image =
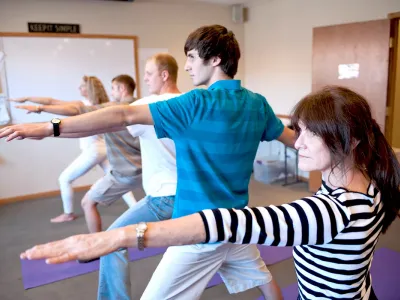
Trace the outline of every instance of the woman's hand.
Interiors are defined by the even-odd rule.
[[[15,107],[19,109],[23,109],[27,110],[28,115],[30,113],[38,113],[38,115],[42,111],[40,106],[38,105],[16,105]]]
[[[87,260],[106,255],[115,251],[124,246],[123,244],[124,238],[124,229],[116,229],[108,231],[90,234],[84,234],[72,236],[65,239],[41,245],[34,246],[33,248],[27,250],[20,255],[21,259],[27,259],[31,260],[40,259],[46,259],[46,263],[51,264],[57,264],[75,260]]]
[[[19,98],[13,98],[7,99],[11,102],[23,103],[29,100],[28,99],[27,97],[21,97]]]

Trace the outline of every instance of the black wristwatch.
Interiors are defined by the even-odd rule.
[[[57,118],[53,118],[51,121],[51,122],[53,125],[53,132],[55,137],[60,135],[60,128],[61,120]]]

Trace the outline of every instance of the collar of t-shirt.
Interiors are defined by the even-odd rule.
[[[208,90],[221,89],[237,90],[241,88],[241,80],[227,79],[229,80],[221,80],[217,81],[208,87]]]
[[[120,103],[123,104],[130,104],[137,100],[138,99],[132,96],[131,96],[121,99]]]

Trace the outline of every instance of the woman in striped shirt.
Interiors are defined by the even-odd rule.
[[[306,197],[284,205],[252,208],[204,210],[197,214],[173,220],[148,224],[144,235],[145,247],[154,247],[202,243],[215,243],[262,244],[270,246],[295,246],[293,250],[299,289],[299,299],[376,299],[371,284],[370,268],[378,237],[384,232],[399,214],[400,200],[400,166],[378,125],[371,115],[370,107],[362,96],[348,89],[340,87],[327,87],[321,91],[307,96],[298,103],[291,119],[298,136],[295,146],[299,153],[299,167],[305,171],[321,171],[323,176],[322,186],[314,196]],[[49,263],[58,263],[78,258],[83,259],[106,254],[123,247],[137,246],[136,228],[145,227],[141,224],[92,235],[81,235],[34,248],[22,254],[22,258],[36,259],[47,257]]]

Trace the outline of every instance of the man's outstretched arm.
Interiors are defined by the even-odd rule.
[[[61,135],[64,134],[84,132],[89,132],[93,134],[118,130],[127,126],[136,124],[153,125],[153,120],[148,105],[129,106],[125,105],[118,105],[109,107],[85,114],[69,118],[62,120],[60,127],[60,131]]]
[[[117,105],[81,115],[63,119],[60,125],[60,137],[71,137],[72,134],[86,133],[85,136],[89,133],[92,135],[100,133],[115,131],[130,125],[136,124],[153,125],[153,119],[148,105],[126,106],[128,105]],[[23,139],[28,138],[39,139],[53,135],[53,125],[49,122],[43,123],[23,124],[8,126],[4,128],[0,129],[0,138],[7,137],[7,142],[16,139]]]

